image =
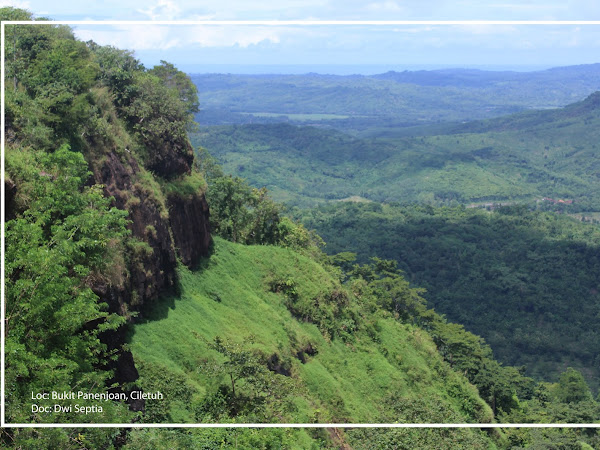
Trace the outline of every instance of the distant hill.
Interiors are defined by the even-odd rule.
[[[425,202],[434,204],[506,201],[537,201],[545,197],[574,200],[571,211],[600,211],[600,111],[600,93],[594,93],[584,100],[559,109],[524,112],[508,116],[463,124],[450,124],[419,128],[411,135],[402,130],[391,130],[375,137],[359,138],[328,129],[287,124],[252,124],[204,128],[192,136],[193,144],[205,146],[223,165],[226,171],[247,178],[251,184],[268,187],[277,199],[301,206],[310,206],[326,200],[337,200],[357,195],[374,201]]]
[[[526,86],[530,83],[537,83],[541,82],[554,83],[558,80],[569,83],[571,87],[596,79],[600,70],[600,64],[591,64],[587,65],[567,66],[531,72],[511,71],[490,71],[475,69],[445,69],[433,70],[405,71],[401,72],[391,71],[382,74],[370,76],[371,78],[394,81],[398,83],[408,83],[423,86],[454,86],[479,88],[519,83]]]
[[[600,92],[597,91],[592,93],[583,100],[578,102],[567,105],[565,107],[547,111],[530,111],[491,120],[474,121],[447,129],[448,132],[459,133],[515,131],[533,132],[534,130],[558,128],[563,128],[572,124],[578,120],[583,121],[596,119],[600,111]]]
[[[496,117],[524,110],[562,107],[582,99],[600,88],[600,64],[588,64],[530,72],[488,71],[468,69],[453,69],[392,72],[370,76],[353,75],[347,76],[311,74],[297,75],[260,75],[196,74],[190,76],[198,88],[202,112],[196,116],[201,124],[233,124],[281,121],[332,126],[340,129],[362,131],[373,128],[393,128],[452,121],[466,121]]]

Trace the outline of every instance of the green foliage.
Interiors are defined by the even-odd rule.
[[[224,340],[217,335],[212,342],[208,343],[208,348],[220,354],[221,358],[215,361],[204,361],[198,369],[206,376],[220,380],[225,377],[225,384],[220,384],[215,391],[211,392],[196,411],[196,419],[202,422],[220,422],[229,418],[243,415],[261,417],[267,411],[284,407],[284,402],[292,395],[298,391],[296,383],[290,379],[273,373],[268,368],[267,357],[258,350],[250,348],[248,344],[252,344],[252,338],[246,340],[247,344],[243,345]]]
[[[319,440],[312,438],[306,430],[300,429],[264,428],[213,428],[171,429],[151,428],[149,429],[135,429],[130,432],[125,449],[179,449],[200,448],[210,450],[214,450],[226,448],[234,448],[248,450],[260,449],[265,450],[272,450],[284,448],[289,449],[311,449],[324,448]]]
[[[409,283],[398,272],[395,261],[371,258],[371,263],[363,266],[356,264],[348,266],[348,259],[352,259],[352,254],[335,255],[331,260],[340,262],[347,267],[345,276],[349,285],[355,287],[362,281],[367,281],[367,285],[359,287],[361,294],[369,293],[374,297],[376,306],[391,312],[398,320],[419,324],[427,330],[435,343],[439,354],[456,370],[461,373],[478,388],[480,396],[490,405],[495,416],[498,411],[509,411],[518,406],[517,393],[525,395],[530,394],[519,385],[533,385],[533,380],[525,378],[516,369],[503,367],[494,360],[490,349],[480,337],[466,331],[462,325],[450,323],[430,309],[426,309],[426,302],[421,296],[425,290],[408,287]]]
[[[393,312],[401,320],[406,322],[414,318],[420,317],[426,310],[425,301],[421,296],[425,291],[421,289],[412,288],[398,270],[396,261],[390,260],[383,260],[377,257],[371,257],[371,264],[363,265],[354,265],[348,273],[349,278],[360,277],[370,282],[373,294],[377,300],[378,306],[386,310]]]
[[[166,195],[175,195],[184,198],[188,198],[204,194],[207,190],[207,184],[202,174],[198,171],[193,171],[188,175],[183,175],[174,179],[164,182],[162,188]]]
[[[427,310],[421,298],[418,308],[413,309],[408,317],[428,331],[439,353],[452,368],[465,376],[478,390],[480,396],[488,403],[498,421],[506,423],[516,422],[521,423],[592,423],[597,420],[600,405],[592,399],[591,392],[581,373],[571,368],[567,369],[556,384],[537,383],[532,379],[523,375],[524,368],[505,367],[494,360],[491,350],[480,337],[464,330],[462,325],[450,323],[432,310]],[[542,448],[553,440],[578,448],[582,445],[596,445],[600,434],[591,430],[587,432],[556,429],[543,437],[535,432],[522,432],[512,430],[497,443],[504,447],[509,443],[523,446],[538,445]],[[348,261],[354,260],[351,253],[331,258],[346,266],[347,284],[352,287],[357,280],[369,280],[368,285],[381,288],[378,282],[396,273],[395,262],[372,258],[373,263],[363,266],[356,265],[349,266]],[[411,446],[418,442],[424,448],[435,448],[441,444],[433,444],[439,437],[427,434],[419,435],[396,431],[388,433],[350,433],[350,438],[361,446],[372,445],[376,448],[382,445],[379,440],[396,447]],[[449,423],[454,420],[447,415],[448,411],[420,399],[416,402],[420,404],[419,408],[410,408],[416,401],[393,394],[387,401],[396,408],[393,417],[402,419],[408,413],[419,411],[419,415],[408,418],[409,422],[426,422],[430,420]],[[463,410],[475,415],[480,407],[465,396],[461,403]],[[418,297],[418,289],[411,293],[404,293],[405,297]],[[379,291],[376,298],[385,297],[387,293]],[[446,435],[443,440],[458,438],[458,433],[453,437]],[[446,388],[452,393],[452,383],[446,383]],[[391,293],[395,292],[394,288],[384,284]],[[388,310],[395,310],[388,304],[384,304]],[[456,391],[454,397],[461,398]],[[361,293],[366,291],[362,286]]]
[[[89,61],[89,52],[87,47],[84,43],[74,40],[57,40],[47,51],[40,53],[28,71],[22,76],[23,82],[31,91],[39,95],[49,86],[54,85],[65,88],[74,93],[81,93],[90,88],[94,81],[97,70]]]
[[[187,77],[170,65],[160,66],[153,71],[147,71],[133,56],[131,52],[99,45],[91,41],[86,44],[76,40],[68,26],[8,26],[7,38],[11,43],[7,63],[7,125],[21,143],[43,149],[50,150],[64,143],[81,148],[97,146],[100,137],[107,148],[116,147],[129,151],[136,149],[148,167],[159,165],[165,158],[182,157],[186,161],[192,159],[186,132],[193,119],[192,112],[197,106],[196,90]],[[125,137],[117,116],[128,125],[139,145],[132,146],[132,139]],[[102,87],[110,92],[110,100],[99,106],[98,100],[102,99]]]
[[[317,255],[324,243],[316,234],[309,231],[300,224],[293,221],[283,215],[284,207],[271,199],[266,188],[252,188],[243,178],[224,175],[221,169],[204,149],[200,148],[200,165],[199,169],[208,183],[206,196],[211,208],[211,229],[213,233],[231,241],[249,244],[275,244],[299,250],[303,249]]]
[[[236,397],[235,387],[237,382],[243,382],[250,388],[254,395],[266,393],[269,384],[268,375],[269,373],[261,357],[250,350],[242,348],[240,345],[224,341],[217,335],[213,342],[209,344],[209,348],[216,351],[225,358],[224,362],[209,369],[215,375],[225,375],[230,379],[232,396]]]
[[[85,44],[75,40],[69,28],[60,26],[14,26],[7,26],[7,42],[10,41],[7,58],[6,98],[8,126],[18,133],[23,142],[49,150],[67,142],[74,144],[80,142],[78,130],[86,121],[90,101],[88,91],[94,82],[98,69],[90,59],[89,52]]]
[[[501,415],[500,420],[508,422],[578,423],[583,424],[596,422],[600,412],[600,403],[592,399],[589,388],[579,372],[571,368],[567,368],[561,375],[559,381],[553,384],[541,383],[536,387],[534,394],[530,399],[521,403],[519,408],[506,415]],[[595,429],[578,428],[564,429],[557,428],[537,429],[517,429],[505,430],[508,442],[515,447],[540,448],[597,448],[600,443],[600,433]]]
[[[600,234],[595,226],[553,213],[530,211],[525,207],[505,207],[492,212],[474,208],[435,208],[427,206],[380,205],[372,203],[329,206],[304,213],[303,223],[309,228],[313,228],[327,240],[327,252],[351,251],[360,255],[359,261],[366,262],[369,255],[396,260],[410,282],[427,290],[426,297],[431,306],[454,322],[461,323],[469,330],[484,337],[494,350],[496,357],[504,363],[525,367],[528,375],[554,382],[567,364],[580,370],[596,390],[598,369],[595,350],[600,343],[595,324],[598,311],[597,274]]]
[[[154,202],[162,214],[167,214],[162,190],[152,175],[136,159],[145,140],[161,151],[166,145],[191,157],[185,129],[190,117],[175,87],[167,87],[162,80],[148,73],[129,52],[77,41],[69,27],[49,25],[32,26],[8,25],[6,29],[7,46],[6,77],[6,177],[14,187],[15,198],[7,212],[6,235],[6,341],[7,423],[45,422],[84,423],[89,422],[126,423],[137,418],[123,402],[79,400],[79,406],[102,406],[103,411],[86,414],[64,412],[42,413],[32,410],[32,393],[73,392],[81,391],[99,393],[115,388],[112,370],[119,350],[117,329],[133,316],[116,298],[110,308],[94,292],[116,292],[125,287],[129,271],[138,256],[153,250],[145,242],[133,239],[128,230],[127,212],[114,207],[115,199],[105,197],[105,186],[94,183],[89,166],[97,178],[108,154],[133,167],[138,179],[121,181]],[[43,432],[32,429],[11,429],[2,433],[2,444],[22,448],[107,448],[117,443],[120,431],[107,429],[88,430],[60,429]],[[2,19],[32,19],[31,13],[10,8],[1,8]],[[182,189],[202,186],[202,177],[196,173],[183,182]],[[130,206],[141,199],[124,190]],[[57,400],[44,399],[37,403],[53,408]],[[146,232],[157,234],[150,223]],[[111,312],[119,308],[123,315]]]
[[[492,420],[491,411],[463,377],[442,360],[428,334],[411,325],[404,325],[384,311],[372,309],[376,297],[363,291],[360,296],[340,285],[337,270],[326,269],[306,256],[280,247],[238,245],[216,238],[214,252],[198,272],[180,271],[181,293],[169,307],[169,299],[157,304],[142,323],[136,325],[131,336],[131,348],[140,370],[140,385],[145,389],[156,389],[156,379],[176,373],[182,378],[177,384],[190,386],[191,397],[173,393],[170,397],[169,418],[195,416],[196,420],[214,422],[338,422],[371,422],[399,420],[398,411],[402,410],[403,420],[446,420],[475,422]],[[290,308],[303,308],[297,318],[290,314]],[[155,370],[149,365],[159,365],[163,368]]]
[[[586,382],[581,373],[574,369],[569,367],[560,377],[558,382],[554,390],[554,395],[559,402],[566,403],[577,403],[592,400],[592,395]]]
[[[90,174],[82,154],[64,146],[52,153],[31,153],[36,165],[28,168],[10,163],[14,149],[7,152],[8,170],[28,194],[27,207],[18,217],[6,223],[6,351],[7,423],[44,422],[126,421],[130,417],[123,404],[104,403],[103,413],[80,417],[68,413],[40,414],[31,411],[31,393],[81,390],[101,393],[111,373],[97,369],[111,357],[98,335],[103,331],[115,330],[124,323],[123,317],[106,312],[107,305],[101,303],[90,287],[94,280],[100,279],[114,256],[115,243],[126,237],[127,213],[110,207],[110,199],[104,198],[100,185],[86,185]],[[29,435],[25,433],[9,433],[5,437],[26,444]],[[111,433],[91,433],[93,443]],[[56,438],[56,442],[67,438],[68,433]]]
[[[146,72],[135,72],[133,76],[133,82],[128,92],[129,103],[122,108],[124,114],[130,126],[140,136],[149,153],[159,151],[166,141],[183,147],[183,143],[187,140],[186,127],[189,119],[185,110],[185,105],[181,103],[175,90],[166,86],[161,79]],[[148,154],[146,158],[152,159],[152,155]]]
[[[444,429],[428,428],[420,429],[402,428],[390,429],[365,428],[348,431],[349,443],[357,448],[372,450],[384,448],[390,448],[408,450],[415,448],[433,450],[444,448],[453,448],[486,449],[494,448],[482,431],[475,433],[470,433],[465,429]],[[437,405],[427,405],[435,409]]]
[[[252,243],[273,243],[277,238],[277,224],[279,220],[280,206],[267,197],[265,189],[250,188],[241,178],[228,177],[224,176],[210,181],[207,199],[212,206],[211,217],[214,232],[219,235],[235,242]]]
[[[217,160],[222,164],[225,171],[244,177],[254,186],[267,186],[277,200],[307,205],[323,199],[338,199],[348,197],[364,190],[361,186],[367,184],[365,179],[362,175],[366,169],[372,169],[375,164],[391,154],[393,147],[389,145],[379,145],[363,140],[359,140],[331,130],[323,130],[312,127],[295,127],[285,124],[278,124],[269,126],[257,125],[203,128],[197,133],[192,133],[190,137],[193,144],[208,148]]]
[[[144,70],[143,65],[133,56],[133,52],[125,50],[118,49],[111,46],[101,46],[90,40],[87,44],[94,57],[94,61],[98,64],[100,70],[99,77],[100,82],[111,90],[114,96],[114,101],[116,106],[121,107],[127,105],[131,101],[130,97],[130,93],[133,89],[134,79],[135,74]]]
[[[300,223],[296,221],[292,221],[289,217],[285,216],[280,218],[277,231],[278,239],[277,244],[286,247],[299,251],[307,250],[315,257],[321,256],[321,248],[326,244],[316,233],[306,228]]]
[[[175,68],[171,63],[161,60],[161,64],[154,67],[148,72],[161,79],[166,86],[177,91],[181,102],[186,105],[187,112],[191,114],[199,112],[198,92],[197,88],[190,79],[189,76]]]

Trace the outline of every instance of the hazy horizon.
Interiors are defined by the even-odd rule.
[[[337,75],[341,76],[352,75],[361,75],[366,76],[380,74],[392,71],[398,72],[409,71],[427,71],[457,69],[492,71],[530,72],[541,71],[553,68],[575,66],[573,65],[550,64],[540,65],[514,64],[510,65],[504,64],[493,65],[487,64],[476,65],[464,64],[342,64],[187,64],[179,64],[179,69],[189,74],[225,74],[248,75],[304,75],[312,73],[323,75]]]

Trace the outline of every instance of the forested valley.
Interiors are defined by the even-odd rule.
[[[147,69],[129,51],[77,40],[69,26],[6,25],[5,105],[5,423],[10,424],[78,424],[66,428],[3,427],[0,438],[5,448],[530,448],[598,448],[600,435],[595,428],[490,428],[495,423],[597,423],[600,413],[598,390],[598,239],[595,186],[597,98],[584,87],[552,100],[531,92],[535,105],[563,106],[576,94],[575,106],[473,123],[429,123],[436,133],[394,113],[380,138],[370,119],[352,132],[323,124],[195,124],[206,100],[191,78],[166,61]],[[332,424],[324,428],[143,428],[144,424]],[[437,428],[345,428],[339,424],[428,423],[477,424],[481,427]],[[31,20],[30,12],[2,7],[2,20]],[[504,207],[466,208],[468,203],[508,202]],[[435,177],[446,182],[418,188],[419,178]],[[506,113],[532,107],[504,102]],[[403,173],[417,173],[402,192]],[[84,424],[118,424],[122,427],[90,428]]]

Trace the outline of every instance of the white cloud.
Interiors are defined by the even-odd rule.
[[[0,7],[11,7],[25,9],[29,10],[31,9],[30,2],[25,0],[0,0]]]
[[[303,27],[215,26],[141,26],[133,27],[81,26],[74,30],[82,39],[148,53],[166,52],[165,59],[182,64],[196,55],[206,54],[213,58],[227,55],[236,61],[244,54],[256,55],[257,59],[276,63],[286,58],[332,62],[386,61],[402,52],[402,58],[415,58],[437,52],[432,58],[464,58],[477,52],[480,57],[527,62],[531,54],[556,66],[562,48],[572,61],[578,58],[588,63],[597,54],[600,27],[583,27],[575,33],[573,27],[473,26],[454,27],[450,26],[344,27],[319,26]],[[600,19],[600,2],[583,0],[500,0],[478,3],[474,0],[298,0],[254,0],[250,3],[246,0],[149,0],[145,4],[128,0],[105,0],[101,3],[68,4],[63,0],[54,0],[49,16],[55,19],[146,20],[250,20],[254,19],[375,20],[393,19],[416,20],[467,20],[471,19],[520,20],[543,19],[552,14],[557,19]],[[38,14],[41,10],[50,8],[47,0],[12,0]],[[6,4],[7,0],[0,0],[0,4]],[[528,47],[527,56],[522,56]]]
[[[438,28],[439,27],[425,26],[413,26],[411,27],[398,27],[391,29],[395,33],[405,33],[409,34],[424,33],[430,33]]]
[[[204,26],[182,25],[173,26],[161,25],[133,25],[131,26],[97,26],[83,26],[75,28],[75,34],[84,41],[92,40],[102,45],[110,45],[120,48],[139,50],[165,50],[195,46],[208,47],[228,47],[237,46],[243,48],[263,42],[279,43],[281,39],[282,28],[248,26],[244,27],[220,26]]]
[[[554,4],[554,5],[546,3],[545,4],[509,3],[503,3],[501,4],[489,4],[488,7],[491,8],[496,8],[513,10],[517,9],[522,10],[541,10],[545,11],[559,9],[567,9],[567,6],[564,4]]]
[[[76,28],[75,33],[77,37],[85,41],[92,40],[101,45],[111,45],[119,48],[135,50],[146,50],[150,49],[161,50],[167,50],[181,45],[182,41],[172,34],[168,26],[146,26],[134,25],[136,26],[106,27],[94,27]]]
[[[142,14],[146,16],[151,20],[175,20],[179,18],[181,14],[181,10],[173,1],[167,0],[158,0],[158,2],[154,5],[145,10],[139,8],[137,11]]]
[[[230,27],[208,26],[195,26],[193,27],[186,27],[182,32],[183,38],[187,42],[205,47],[217,47],[238,46],[243,48],[266,41],[273,43],[279,43],[281,39],[282,28],[248,26],[246,27]]]
[[[519,27],[510,25],[492,25],[476,24],[472,25],[471,24],[467,25],[458,25],[453,27],[453,29],[457,30],[461,33],[475,35],[489,35],[508,36],[517,37],[519,33],[523,32],[523,26]]]

